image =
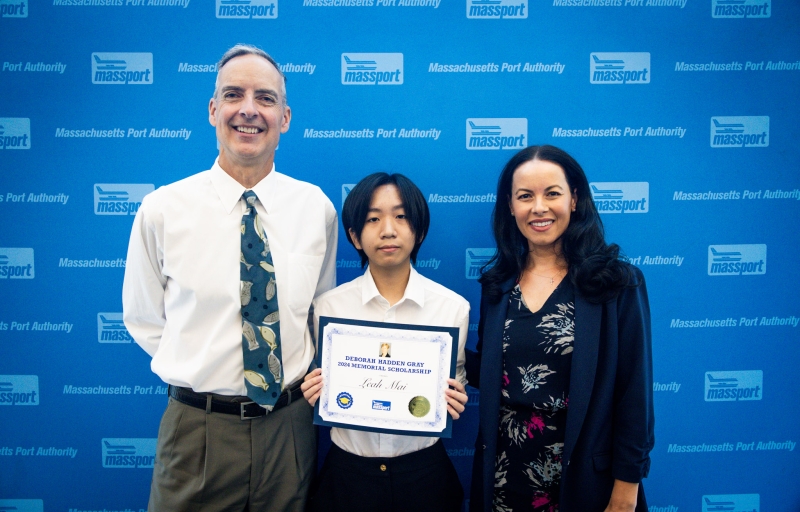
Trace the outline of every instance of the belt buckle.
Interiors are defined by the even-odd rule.
[[[248,405],[256,403],[253,401],[249,401],[247,402],[240,402],[240,419],[243,420],[250,420],[261,416],[262,415],[250,416],[246,416],[245,413],[245,407]],[[270,412],[265,409],[265,413],[266,413]]]

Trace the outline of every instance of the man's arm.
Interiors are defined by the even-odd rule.
[[[123,320],[133,339],[151,356],[155,354],[162,336],[165,323],[164,300],[164,292],[167,280],[162,274],[163,254],[156,226],[146,220],[148,216],[148,198],[145,198],[134,220],[129,243],[123,286]]]

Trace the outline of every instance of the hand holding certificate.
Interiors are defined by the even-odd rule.
[[[447,379],[455,375],[458,328],[451,328],[368,322],[326,317],[321,317],[319,324],[319,343],[318,364],[324,376],[320,396],[315,408],[315,424],[378,432],[424,436],[449,437],[452,428],[445,392],[448,387]]]

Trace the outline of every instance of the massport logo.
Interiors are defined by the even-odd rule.
[[[645,52],[625,53],[600,53],[596,52],[590,54],[590,84],[650,84],[650,53]]]
[[[102,442],[102,464],[104,468],[153,468],[156,451],[157,438],[105,438],[101,440]]]
[[[705,373],[705,401],[750,401],[762,399],[763,381],[763,373],[760,369],[751,371],[713,371]]]
[[[123,85],[127,84],[148,85],[153,84],[153,53],[116,53],[96,52],[91,54],[92,68],[92,84],[110,84]]]
[[[28,0],[0,0],[0,17],[5,18],[28,18]]]
[[[702,498],[702,512],[760,512],[760,494],[733,494],[731,495],[704,495]]]
[[[528,0],[467,0],[466,7],[466,16],[470,19],[526,19],[528,16]]]
[[[769,18],[771,15],[771,0],[712,0],[712,18]]]
[[[123,322],[123,313],[97,313],[98,343],[131,343],[132,339]]]
[[[482,267],[486,265],[496,252],[496,248],[467,248],[465,262],[466,263],[465,276],[468,279],[478,279],[480,276],[480,271]]]
[[[94,207],[96,215],[135,215],[141,205],[143,197],[154,190],[154,184],[94,184]]]
[[[35,279],[34,252],[34,248],[0,248],[0,279]]]
[[[39,405],[39,387],[37,375],[0,375],[0,406],[5,405],[26,405],[28,406]]]
[[[592,193],[592,197],[599,213],[649,213],[649,182],[594,182],[590,184]]]
[[[30,118],[0,118],[0,149],[30,149],[31,145],[30,128]]]
[[[278,4],[277,0],[216,0],[216,17],[222,19],[274,19],[278,17]]]
[[[466,150],[492,150],[509,149],[518,150],[526,147],[527,131],[527,118],[467,118],[466,123]]]
[[[769,116],[716,116],[711,118],[711,136],[710,145],[714,148],[765,147],[769,147]]]
[[[43,500],[35,499],[15,500],[17,499],[0,499],[0,511],[5,512],[5,511],[22,512],[44,512]]]
[[[404,80],[403,53],[342,53],[341,58],[341,83],[345,85],[402,85]]]
[[[708,250],[708,275],[715,276],[728,275],[732,276],[745,275],[766,275],[767,244],[742,244],[740,245],[709,245]]]

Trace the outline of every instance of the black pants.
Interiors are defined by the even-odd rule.
[[[460,512],[463,496],[463,490],[453,465],[446,453],[442,441],[438,442],[431,447],[412,453],[393,458],[373,457],[363,457],[348,453],[333,443],[313,488],[309,503],[309,510],[313,512],[351,512],[355,510],[367,512]]]

